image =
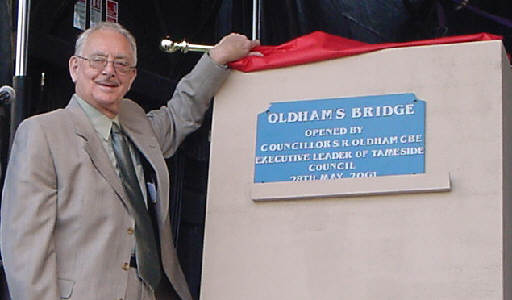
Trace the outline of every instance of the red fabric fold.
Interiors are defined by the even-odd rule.
[[[502,40],[501,36],[484,33],[446,37],[436,39],[397,43],[369,44],[329,34],[320,31],[316,31],[309,34],[302,36],[283,44],[276,46],[260,46],[253,49],[253,51],[260,52],[264,56],[249,56],[229,64],[230,68],[246,72],[251,72],[260,70],[278,68],[324,60],[359,54],[387,48],[394,48],[415,46],[456,43],[492,40]]]

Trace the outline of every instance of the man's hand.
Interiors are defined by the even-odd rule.
[[[258,40],[249,40],[246,36],[234,33],[231,33],[223,38],[214,48],[209,51],[210,56],[217,64],[224,65],[230,62],[237,60],[251,54],[250,53],[251,49],[261,44]]]

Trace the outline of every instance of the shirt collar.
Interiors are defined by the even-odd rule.
[[[111,140],[110,139],[110,134],[112,123],[113,121],[119,126],[119,119],[117,115],[113,120],[107,117],[87,102],[75,94],[74,96],[85,113],[91,122],[94,128],[101,138],[107,141]]]

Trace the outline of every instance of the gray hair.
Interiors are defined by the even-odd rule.
[[[134,61],[134,65],[138,64],[137,63],[137,51],[135,38],[133,36],[128,30],[121,25],[117,23],[105,22],[99,22],[99,23],[80,34],[77,39],[75,45],[75,50],[74,55],[82,55],[82,51],[86,41],[91,33],[102,30],[109,30],[117,32],[123,35],[129,42],[133,53]]]

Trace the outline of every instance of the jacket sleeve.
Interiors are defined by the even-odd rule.
[[[56,223],[56,179],[55,170],[48,143],[44,132],[34,119],[28,119],[20,125],[17,131],[7,169],[3,192],[0,224],[1,228],[1,251],[9,290],[13,300],[53,300],[60,299],[57,283],[55,243],[54,230]]]
[[[192,71],[179,82],[173,95],[166,105],[157,110],[149,111],[148,116],[165,158],[171,157],[187,135],[200,127],[204,114],[209,106],[210,100],[221,86],[229,74],[229,70],[222,66],[217,65],[207,54],[204,54]]]

